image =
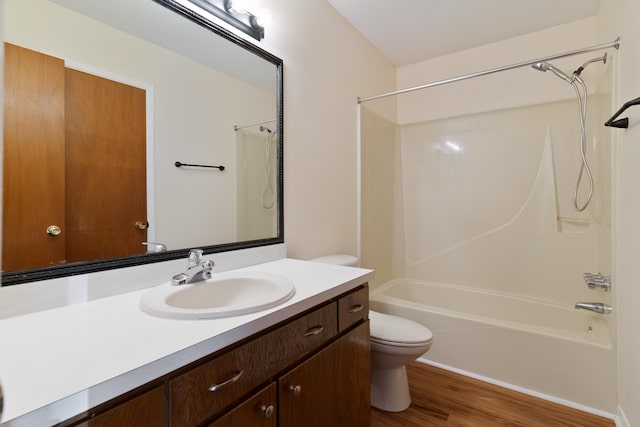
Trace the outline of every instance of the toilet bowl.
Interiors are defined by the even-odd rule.
[[[369,316],[370,321],[371,367],[371,405],[379,409],[392,412],[399,412],[409,408],[411,400],[406,370],[406,364],[411,363],[430,349],[432,341],[432,334],[430,330],[420,324],[401,317],[370,311]]]
[[[432,341],[432,334],[429,329],[416,322],[396,316],[381,313],[369,310],[370,330],[371,360],[371,405],[379,409],[392,412],[399,412],[409,408],[411,400],[405,365],[412,362],[430,349]],[[357,267],[359,262],[356,257],[345,255],[332,255],[313,259],[311,261]]]

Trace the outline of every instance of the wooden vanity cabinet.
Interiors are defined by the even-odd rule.
[[[370,409],[370,353],[368,311],[368,286],[364,286],[283,322],[266,332],[259,333],[236,345],[213,354],[154,381],[128,394],[134,397],[129,400],[122,396],[93,410],[83,420],[61,424],[92,427],[129,426],[162,427],[233,427],[368,426]]]
[[[363,286],[292,321],[190,371],[170,382],[171,426],[194,426],[224,406],[221,401],[228,402],[247,393],[255,382],[273,381],[263,390],[229,410],[209,426],[228,427],[277,426],[283,427],[368,426],[370,410],[370,353],[368,311],[368,286]],[[223,383],[234,377],[244,368],[243,374],[234,382],[213,393],[208,390],[207,385]],[[277,385],[277,399],[268,393]],[[227,364],[228,359],[235,360],[231,365]],[[267,418],[267,408],[272,405]]]

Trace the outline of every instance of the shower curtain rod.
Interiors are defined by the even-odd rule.
[[[274,122],[277,120],[275,119],[270,119],[272,120],[267,120],[259,122],[249,124],[241,125],[240,126],[236,125],[233,126],[235,132],[236,131],[240,129],[256,126],[268,123]]]
[[[584,53],[607,49],[613,47],[618,49],[620,45],[620,37],[617,37],[614,41],[607,43],[570,51],[533,60],[526,61],[465,75],[413,87],[363,98],[357,97],[357,103],[360,104],[364,102],[386,97],[405,93],[460,81],[499,72],[532,65],[540,62],[544,62],[557,59]]]

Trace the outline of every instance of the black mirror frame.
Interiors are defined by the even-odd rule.
[[[277,112],[278,140],[277,146],[278,174],[277,186],[278,228],[277,237],[271,238],[198,247],[206,254],[218,253],[284,243],[284,187],[283,174],[284,170],[283,141],[283,60],[240,37],[173,0],[151,0],[185,17],[195,23],[272,63],[276,66],[277,74]],[[96,272],[173,260],[187,257],[190,248],[101,260],[65,264],[34,269],[6,272],[2,272],[1,286],[6,286]]]

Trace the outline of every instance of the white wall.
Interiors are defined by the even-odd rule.
[[[542,72],[527,67],[520,68],[406,94],[398,96],[398,122],[402,124],[469,114],[482,111],[489,111],[555,101],[563,99],[574,99],[575,95],[571,86]],[[606,42],[610,40],[597,41],[595,34],[595,17],[581,20],[532,33],[398,68],[397,88],[405,88],[522,62]],[[568,73],[574,70],[585,61],[602,53],[590,53],[554,61],[554,65]],[[590,89],[596,86],[593,65],[583,73]]]
[[[618,372],[618,399],[620,413],[626,415],[626,423],[619,425],[640,426],[640,312],[637,307],[640,302],[640,264],[637,259],[640,252],[640,194],[638,190],[640,179],[640,109],[632,106],[625,114],[630,120],[630,127],[626,130],[611,130],[617,140],[614,144],[614,148],[617,152],[614,163],[614,170],[617,174],[614,188],[618,188],[615,197],[616,226],[614,247],[616,264],[616,274],[613,283],[617,290]],[[622,40],[619,55],[618,95],[616,108],[626,101],[640,96],[640,28],[638,24],[640,17],[640,3],[636,0],[602,0],[598,16],[598,38],[605,39],[620,36]]]

